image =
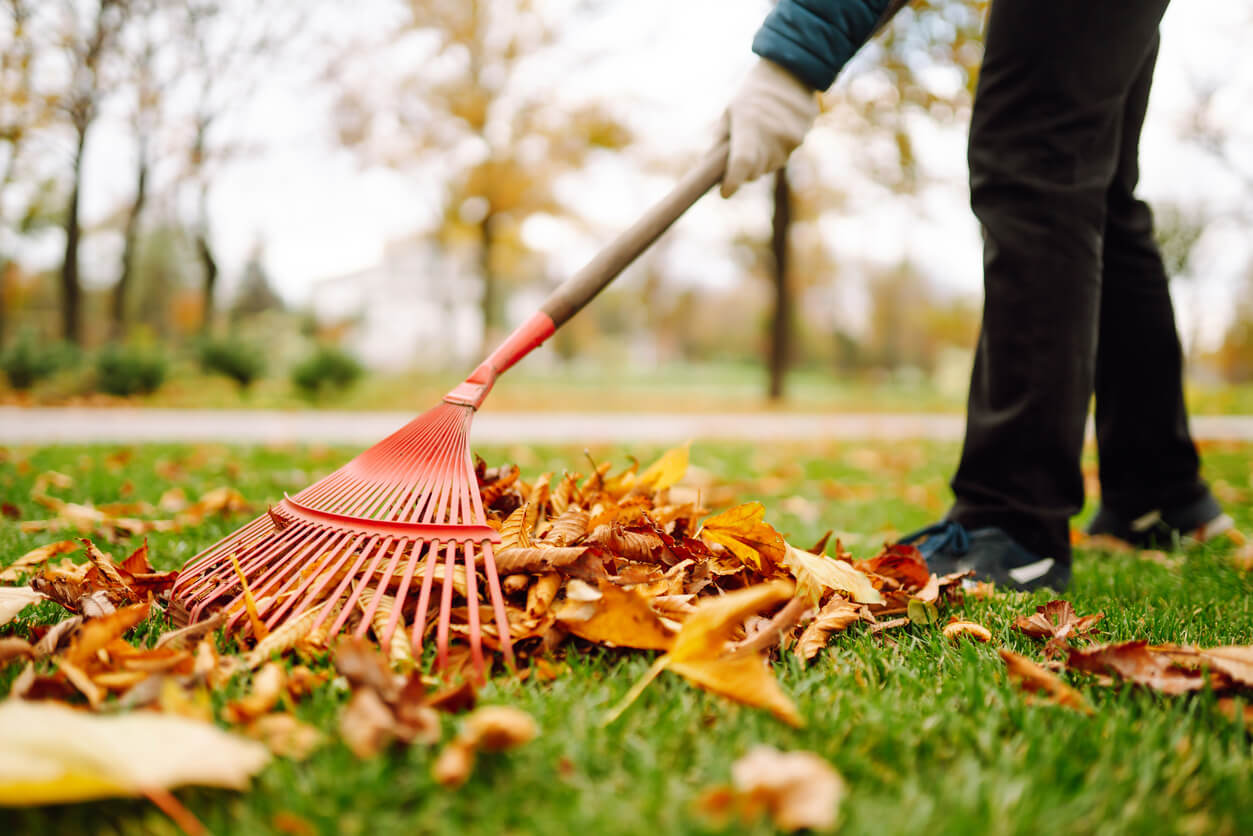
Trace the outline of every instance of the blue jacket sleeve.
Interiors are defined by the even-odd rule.
[[[817,91],[826,90],[849,59],[871,36],[892,0],[779,0],[754,37],[752,48],[755,53],[780,65]]]

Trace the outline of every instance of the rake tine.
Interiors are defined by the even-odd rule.
[[[379,637],[380,644],[385,647],[389,645],[395,630],[400,620],[403,604],[406,599],[411,582],[419,561],[419,557],[424,543],[420,541],[413,541],[408,562],[395,598],[395,604],[384,628],[384,634]]]
[[[361,595],[367,586],[364,581],[355,586],[329,631],[330,635],[338,635],[354,608]],[[370,563],[363,576],[368,578],[373,576],[378,565],[382,559],[390,540],[382,543],[376,548]]]
[[[429,544],[423,579],[411,635],[411,644],[416,655],[420,655],[433,584],[434,572],[438,559],[438,553],[441,543],[437,540]]]
[[[474,548],[472,543],[466,542],[464,546],[464,560],[466,571],[466,591],[467,615],[471,648],[471,656],[474,669],[477,673],[477,678],[481,684],[484,665],[482,649],[482,641],[476,583],[476,574],[474,562]]]
[[[357,577],[361,566],[365,561],[374,545],[375,540],[371,540],[364,548],[357,553],[357,559],[336,588],[329,600],[338,601],[342,599],[346,590],[354,578]],[[324,608],[319,614],[311,626],[311,631],[316,631],[326,620],[331,615],[330,608]],[[338,634],[338,629],[327,631],[332,635]]]
[[[355,635],[359,638],[363,636],[369,627],[399,562],[407,541],[397,540],[396,545],[383,576],[378,582],[372,599],[366,607],[363,619],[355,631]]]
[[[500,647],[505,664],[509,670],[514,670],[515,662],[512,646],[511,629],[507,618],[503,596],[494,560],[493,545],[489,542],[483,542],[482,547],[484,561],[485,573],[498,629]]]
[[[441,604],[438,623],[437,636],[437,656],[436,665],[438,669],[443,670],[447,667],[448,647],[448,641],[451,617],[451,605],[453,590],[453,578],[455,566],[456,543],[450,542],[446,550],[445,573],[441,590]]]

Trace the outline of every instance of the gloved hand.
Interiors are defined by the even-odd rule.
[[[782,167],[790,154],[801,142],[818,115],[818,104],[813,90],[776,63],[760,58],[758,63],[752,68],[723,114],[721,128],[722,138],[729,140],[729,154],[726,172],[721,182],[721,195],[729,198],[742,184]]]

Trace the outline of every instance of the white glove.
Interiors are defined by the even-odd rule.
[[[818,104],[813,90],[777,64],[765,59],[759,59],[758,63],[752,68],[723,114],[721,128],[722,138],[730,141],[727,168],[721,183],[721,195],[729,198],[742,184],[783,167],[790,154],[802,141],[818,115]]]

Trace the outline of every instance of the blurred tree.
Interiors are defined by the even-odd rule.
[[[284,309],[283,301],[272,288],[269,276],[264,266],[264,246],[259,240],[253,247],[244,268],[241,283],[231,306],[231,320],[237,321],[270,311]]]
[[[192,193],[194,220],[190,225],[196,254],[202,271],[201,296],[201,333],[208,333],[213,329],[214,305],[220,269],[209,221],[209,201],[213,185],[226,164],[256,150],[238,130],[232,131],[226,117],[240,110],[276,62],[302,47],[296,36],[307,10],[299,4],[257,4],[239,0],[181,0],[182,14],[173,27],[181,55],[180,73],[186,95],[191,101],[181,178]]]
[[[174,5],[166,0],[131,0],[133,19],[120,35],[118,48],[124,89],[128,90],[128,121],[135,144],[135,189],[131,204],[126,208],[123,230],[123,246],[118,277],[113,289],[110,311],[111,331],[114,339],[120,339],[126,330],[128,299],[135,271],[142,216],[149,197],[151,171],[155,161],[157,134],[163,118],[167,94],[178,78],[180,69],[176,60],[177,44],[169,37],[170,25],[169,13]]]
[[[604,107],[595,103],[562,108],[546,90],[525,90],[518,82],[524,69],[542,58],[559,37],[555,23],[534,0],[410,0],[399,5],[399,19],[381,47],[355,49],[332,64],[326,76],[339,86],[334,125],[342,143],[369,158],[403,170],[435,162],[446,182],[439,235],[453,249],[461,241],[473,240],[481,279],[485,348],[491,349],[505,323],[501,280],[525,260],[527,249],[520,235],[521,222],[534,213],[566,214],[552,191],[557,177],[583,165],[593,148],[620,149],[631,139],[625,126]]]
[[[53,42],[60,48],[65,84],[53,100],[71,129],[72,143],[70,194],[64,215],[65,243],[60,279],[63,338],[73,343],[81,343],[81,290],[79,282],[79,248],[81,232],[79,208],[83,178],[83,159],[89,132],[99,115],[104,99],[112,92],[116,69],[114,62],[118,36],[127,20],[131,7],[129,0],[61,0],[51,13],[55,18],[56,31]]]

